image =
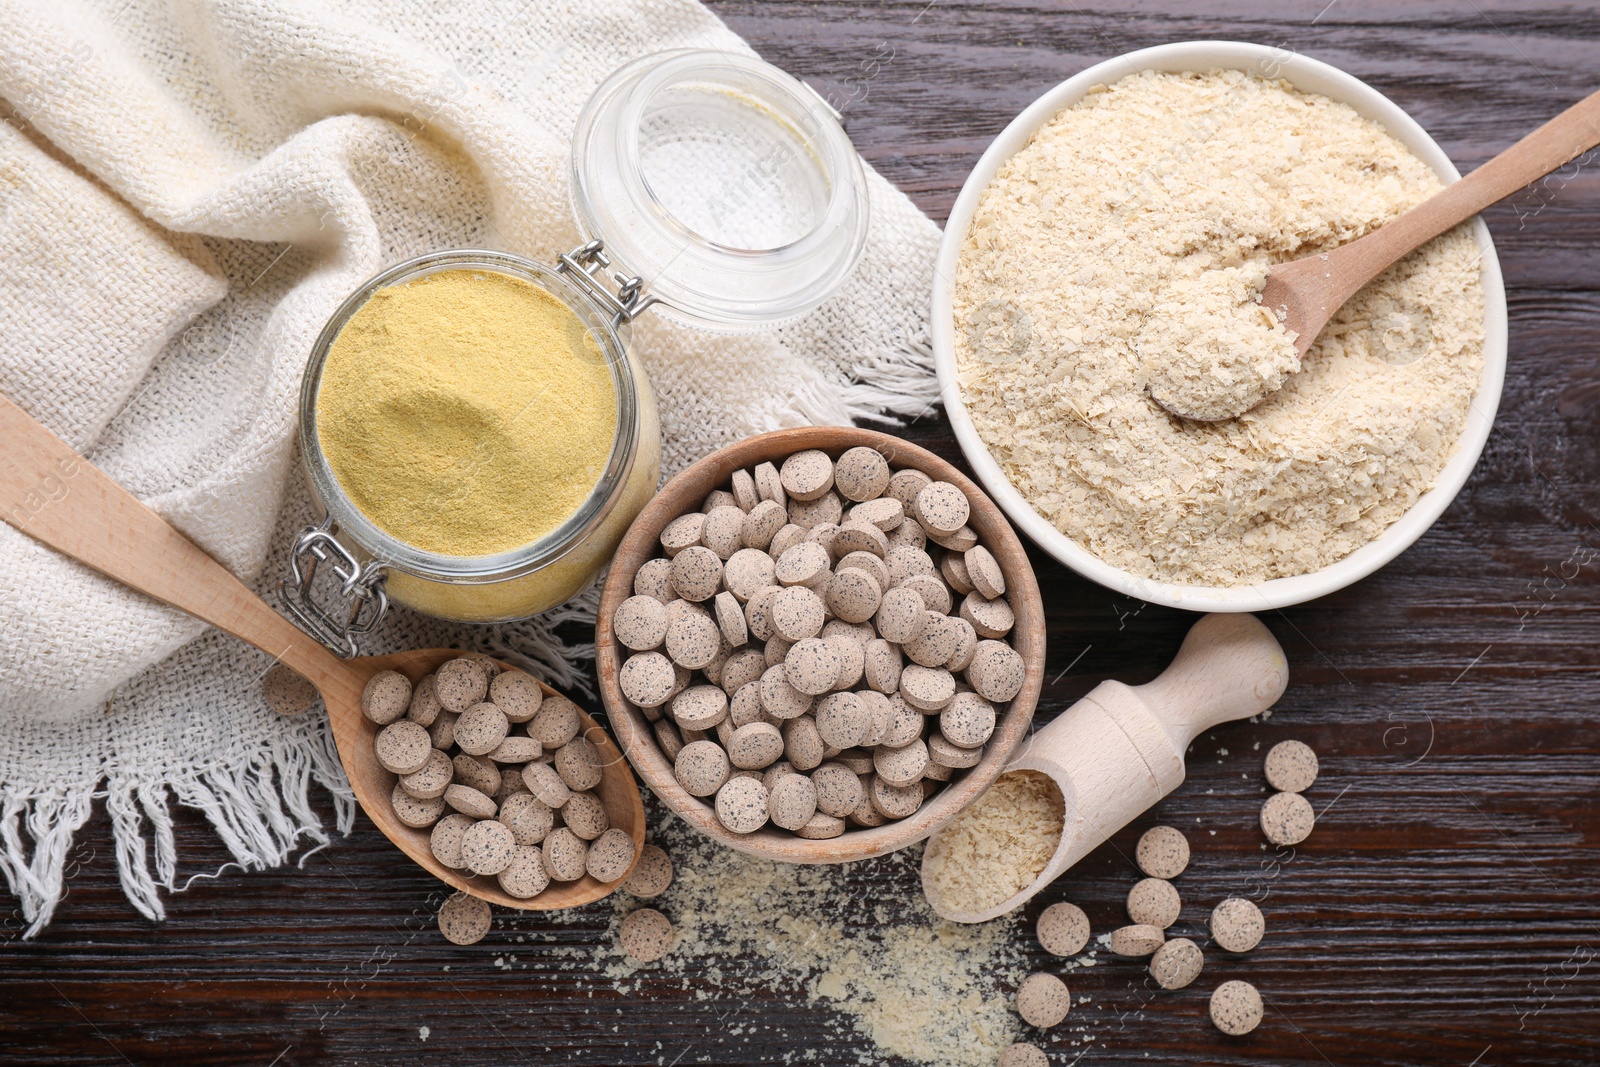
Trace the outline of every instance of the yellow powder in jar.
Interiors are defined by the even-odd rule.
[[[598,342],[572,310],[545,290],[518,278],[488,270],[444,270],[379,290],[350,317],[328,350],[317,395],[317,439],[339,484],[358,509],[385,532],[414,547],[444,555],[468,557],[500,553],[535,541],[569,518],[593,491],[607,464],[616,431],[615,387]]]

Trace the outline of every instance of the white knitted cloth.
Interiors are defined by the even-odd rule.
[[[637,55],[674,47],[749,49],[693,0],[497,0],[459,5],[428,0],[212,0],[0,0],[0,263],[0,388],[258,589],[271,590],[284,572],[285,542],[310,517],[292,441],[299,376],[316,334],[340,299],[383,266],[425,251],[470,245],[506,248],[547,262],[579,241],[566,190],[567,143],[580,106],[605,75]],[[301,840],[328,840],[307,795],[313,782],[331,790],[342,828],[354,811],[320,717],[283,721],[263,706],[259,682],[267,657],[96,575],[0,524],[0,867],[35,932],[58,902],[70,839],[102,796],[113,818],[122,883],[141,912],[161,917],[160,889],[181,887],[168,807],[172,798],[203,811],[243,868],[281,864]],[[875,174],[869,174],[873,223],[864,263],[843,293],[804,320],[764,335],[719,338],[646,316],[633,335],[660,397],[669,471],[739,436],[787,425],[919,412],[937,395],[923,334],[937,228]],[[438,644],[517,650],[537,660],[554,683],[572,685],[586,646],[565,647],[549,633],[553,622],[587,616],[593,596],[552,616],[496,629],[452,628],[400,611],[365,651]]]

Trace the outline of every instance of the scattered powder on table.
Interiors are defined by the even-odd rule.
[[[317,437],[337,481],[358,508],[385,532],[417,548],[452,556],[483,556],[534,542],[573,514],[595,488],[607,464],[616,429],[615,386],[594,336],[565,304],[527,281],[494,271],[458,269],[441,271],[378,290],[353,314],[329,348],[317,396]]]
[[[1236,71],[1200,74],[1137,73],[1059,113],[1000,169],[979,204],[961,254],[955,289],[956,350],[962,393],[977,430],[1020,493],[1054,525],[1103,560],[1145,578],[1233,586],[1318,570],[1377,537],[1436,482],[1462,431],[1481,372],[1485,298],[1472,231],[1465,225],[1429,243],[1384,273],[1342,308],[1280,391],[1240,418],[1205,425],[1178,419],[1157,406],[1146,391],[1155,365],[1184,356],[1177,332],[1151,320],[1165,305],[1211,299],[1197,288],[1253,285],[1264,267],[1340,246],[1384,224],[1441,188],[1437,175],[1380,127],[1341,104]]]
[[[635,980],[677,976],[703,998],[747,995],[764,998],[791,989],[811,1003],[845,1015],[881,1052],[858,1054],[861,1064],[880,1064],[884,1053],[931,1067],[990,1067],[1021,1032],[1008,995],[1026,973],[1019,922],[1009,919],[971,926],[940,921],[922,899],[917,872],[922,850],[913,848],[880,859],[851,864],[806,866],[775,863],[728,850],[668,816],[654,836],[672,856],[676,874],[668,891],[648,903],[668,914],[680,933],[671,954],[658,963],[637,968],[618,954],[606,971],[624,994]],[[642,905],[620,892],[616,898],[618,917]],[[813,1052],[797,1049],[795,1060],[815,1060]]]
[[[1065,803],[1058,786],[1046,776],[1029,770],[1004,773],[983,796],[943,829],[930,844],[927,865],[929,888],[946,912],[971,913],[984,911],[1011,897],[1034,881],[1055,853],[1064,827]]]

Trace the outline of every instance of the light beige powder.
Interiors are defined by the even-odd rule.
[[[930,842],[926,870],[930,889],[946,913],[978,913],[998,905],[1031,884],[1048,863],[1059,844],[1064,825],[1065,805],[1059,788],[1047,777],[1031,770],[1004,773],[984,795],[948,825]]]
[[[962,253],[955,290],[956,348],[963,395],[977,430],[1017,489],[1054,525],[1105,561],[1145,578],[1233,586],[1321,569],[1375,538],[1435,483],[1462,430],[1481,371],[1484,304],[1477,249],[1466,226],[1431,242],[1375,280],[1337,314],[1281,390],[1241,418],[1213,424],[1186,423],[1160,410],[1147,393],[1150,370],[1137,342],[1157,309],[1216,269],[1239,268],[1243,282],[1266,266],[1348,243],[1438,190],[1438,178],[1396,140],[1343,105],[1235,71],[1200,74],[1136,74],[1060,113],[1002,168],[980,202]]]

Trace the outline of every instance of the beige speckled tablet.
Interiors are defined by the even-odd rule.
[[[705,614],[694,612],[685,614],[669,624],[665,639],[665,651],[673,662],[689,670],[703,669],[713,661],[723,645],[723,636],[717,622]]]
[[[1203,968],[1203,955],[1198,945],[1189,938],[1177,938],[1166,942],[1154,953],[1149,966],[1150,974],[1163,989],[1171,990],[1185,988],[1198,978]]]
[[[978,545],[978,535],[970,526],[963,526],[958,530],[951,533],[946,533],[929,531],[927,535],[929,540],[950,551],[963,553]]]
[[[753,833],[768,822],[768,792],[760,780],[746,777],[728,778],[716,792],[714,807],[719,822],[731,832],[742,834]],[[801,780],[798,775],[788,777]]]
[[[981,642],[974,629],[967,621],[958,617],[950,617],[950,624],[955,635],[955,650],[944,664],[945,669],[958,673],[967,671],[976,657],[976,653]],[[1001,678],[997,674],[997,682]]]
[[[1316,780],[1319,770],[1319,763],[1315,752],[1307,745],[1297,740],[1287,740],[1274,745],[1268,752],[1265,758],[1264,769],[1267,780],[1273,788],[1282,791],[1299,793],[1309,788]]]
[[[912,589],[894,588],[884,593],[876,615],[876,628],[881,638],[896,644],[902,644],[918,636],[927,624],[929,615],[922,597]]]
[[[704,499],[699,510],[708,517],[712,511],[719,507],[737,507],[737,499],[728,489],[714,489]]]
[[[792,831],[797,831],[812,819],[818,808],[818,797],[816,787],[810,778],[804,775],[794,774],[781,777],[770,790],[767,800],[769,818],[773,824]]]
[[[675,697],[671,703],[672,718],[680,728],[696,730],[711,730],[728,717],[728,697],[720,687],[708,685],[696,685],[686,689]]]
[[[542,857],[546,871],[552,880],[563,882],[575,881],[583,877],[587,868],[588,844],[566,827],[559,827],[549,832],[541,848]]]
[[[892,498],[883,497],[863,502],[850,509],[847,515],[848,521],[870,524],[889,534],[900,526],[905,517],[904,509],[900,502]]]
[[[456,783],[468,786],[490,796],[494,796],[499,792],[502,782],[501,770],[489,760],[462,753],[455,756],[452,761],[453,776]]]
[[[891,584],[895,584],[914,574],[937,575],[937,569],[928,553],[908,543],[892,541],[884,560],[890,572]],[[905,529],[908,524],[903,524],[896,532]]]
[[[865,501],[879,496],[887,489],[891,475],[888,463],[877,450],[866,446],[858,446],[845,451],[836,462],[834,472],[834,483],[841,495],[853,501]]]
[[[746,547],[739,551],[767,550],[778,532],[788,524],[788,515],[786,509],[776,502],[764,500],[760,502],[744,516],[741,529],[741,541]]]
[[[859,807],[846,818],[848,822],[857,826],[865,828],[871,828],[886,825],[889,821],[873,804],[864,786],[863,800]]]
[[[433,825],[445,811],[445,801],[440,797],[420,798],[410,795],[398,781],[391,791],[391,806],[397,818],[402,824],[415,829],[425,828]]]
[[[508,895],[521,899],[529,899],[536,896],[548,886],[550,879],[544,865],[541,851],[536,845],[519,845],[514,848],[511,862],[496,876],[498,884]]]
[[[811,449],[795,453],[785,459],[779,470],[781,483],[791,502],[815,500],[834,486],[834,466],[832,460],[823,451]]]
[[[732,472],[729,489],[737,506],[747,513],[755,508],[762,499],[751,472],[741,468]]]
[[[818,527],[837,524],[842,515],[842,500],[836,493],[830,490],[811,501],[800,501],[791,499],[788,509],[790,522],[810,532]]]
[[[1184,835],[1173,827],[1161,825],[1150,828],[1140,837],[1135,850],[1136,863],[1147,876],[1170,880],[1179,876],[1187,867],[1190,856],[1190,847]]]
[[[743,607],[731,592],[724,591],[717,594],[713,602],[713,615],[723,640],[723,648],[737,648],[747,643],[749,635]]]
[[[447,787],[451,784],[454,774],[451,758],[443,752],[430,747],[429,754],[423,768],[400,777],[399,784],[410,796],[420,800],[430,800],[442,797]]]
[[[438,915],[438,925],[443,936],[449,941],[458,945],[471,945],[481,940],[487,933],[491,925],[491,911],[487,902],[462,892],[457,892],[444,901]]]
[[[586,737],[576,737],[555,751],[552,762],[563,781],[575,792],[594,789],[602,779],[602,762],[598,749]]]
[[[471,787],[459,784],[453,784],[447,788],[443,798],[448,806],[475,819],[489,819],[495,817],[499,806],[491,796]]]
[[[902,645],[902,651],[912,662],[924,667],[941,667],[954,655],[957,640],[956,619],[933,611],[927,611],[925,624],[920,633]]]
[[[808,772],[819,766],[828,748],[820,737],[814,718],[809,715],[787,721],[782,728],[785,741],[784,757],[797,771]]]
[[[516,842],[510,829],[495,819],[484,819],[466,829],[462,836],[461,849],[464,866],[475,873],[488,876],[497,874],[510,864]]]
[[[1260,1024],[1263,1016],[1263,1003],[1258,991],[1250,983],[1238,980],[1230,980],[1219,985],[1210,998],[1209,1012],[1214,1025],[1225,1034],[1240,1036],[1250,1033]]]
[[[817,808],[825,814],[840,818],[847,816],[861,804],[864,792],[859,776],[848,768],[837,762],[827,762],[812,771],[810,776],[817,799]]]
[[[647,561],[636,571],[633,583],[633,594],[650,596],[664,603],[673,598],[670,579],[671,563],[668,558],[655,558]]]
[[[808,528],[791,520],[774,535],[767,549],[768,554],[775,559],[790,548],[807,540]]]
[[[663,654],[656,652],[646,652],[633,655],[626,660],[619,671],[618,682],[623,695],[632,703],[641,708],[657,707],[666,702],[672,695],[675,677],[671,661]]]
[[[504,671],[491,682],[488,699],[498,707],[511,723],[523,723],[531,720],[542,707],[544,696],[542,688],[534,678],[519,671]]]
[[[908,704],[901,694],[897,693],[887,698],[890,702],[891,716],[889,724],[879,743],[879,747],[893,748],[901,748],[922,736],[926,725],[922,713]]]
[[[878,579],[866,571],[857,567],[841,568],[830,577],[826,590],[826,602],[829,609],[840,619],[853,623],[862,623],[872,618],[881,604],[882,590]]]
[[[896,587],[912,589],[918,592],[928,610],[943,615],[948,614],[952,608],[952,601],[950,591],[941,577],[936,574],[922,573],[913,573],[898,582]]]
[[[928,760],[927,746],[920,737],[906,745],[893,749],[881,746],[874,753],[874,768],[878,776],[889,784],[901,786],[910,785],[921,779]]]
[[[508,736],[510,724],[503,712],[495,705],[486,701],[472,706],[462,713],[455,726],[455,744],[465,753],[476,756],[482,756],[494,750]]]
[[[682,515],[668,523],[659,537],[660,544],[670,559],[690,547],[700,545],[706,518],[705,514],[696,512]]]
[[[831,559],[827,549],[818,542],[807,540],[794,545],[786,550],[776,559],[774,567],[774,578],[782,586],[804,585],[808,587],[819,586],[827,580]]]
[[[880,775],[873,775],[868,791],[870,802],[875,809],[889,819],[896,820],[912,816],[921,806],[925,796],[920,773],[917,780],[909,784],[899,785],[890,784]]]
[[[965,571],[970,585],[984,597],[992,600],[1005,595],[1006,587],[1003,572],[991,552],[979,544],[967,550],[962,557]]]
[[[1019,653],[1003,642],[985,639],[979,643],[966,674],[968,681],[981,696],[997,704],[1002,704],[1014,698],[1020,690],[1026,676],[1026,668]]]
[[[374,740],[374,749],[377,760],[385,769],[398,775],[407,775],[422,769],[427,763],[433,750],[428,731],[416,723],[404,719],[391,723],[378,732]]]
[[[747,685],[758,682],[767,668],[764,654],[761,650],[746,648],[732,653],[723,665],[719,685],[731,698]],[[741,722],[735,726],[745,724]]]
[[[862,521],[851,520],[841,525],[833,535],[830,547],[833,557],[839,557],[856,552],[864,552],[881,558],[886,555],[888,548],[888,540],[883,530],[873,524]]]
[[[839,672],[834,683],[834,688],[842,690],[855,688],[863,678],[865,660],[865,644],[854,636],[845,634],[829,634],[825,625],[823,639],[839,658],[840,664]]]
[[[1227,898],[1217,905],[1212,912],[1209,923],[1213,940],[1224,952],[1243,953],[1252,950],[1260,943],[1265,931],[1264,917],[1256,904],[1246,898]]]
[[[672,882],[673,868],[669,855],[657,845],[647,843],[640,851],[638,862],[624,883],[623,889],[639,899],[651,899],[666,891]]]
[[[672,587],[679,597],[688,601],[698,603],[709,599],[722,588],[723,561],[715,552],[703,546],[696,545],[685,548],[672,558],[671,573]]]
[[[867,642],[865,649],[864,677],[869,687],[881,693],[894,693],[899,689],[903,660],[898,645],[881,638]]]
[[[561,808],[571,799],[572,791],[562,779],[554,767],[546,763],[531,763],[524,766],[521,771],[522,779],[532,795],[547,806],[553,808]]]
[[[1040,915],[1036,927],[1036,935],[1042,949],[1055,956],[1071,956],[1082,950],[1087,943],[1090,933],[1090,925],[1087,916],[1081,908],[1068,902],[1060,902],[1047,907]]]
[[[432,724],[427,728],[431,744],[435,748],[447,751],[454,747],[454,726],[459,717],[457,714],[446,711],[441,711]]]
[[[414,688],[412,697],[405,717],[424,727],[431,727],[443,711],[442,705],[439,701],[436,690],[436,676],[431,674],[422,679]]]
[[[270,708],[278,714],[287,717],[296,717],[311,709],[319,696],[319,692],[313,683],[283,663],[275,663],[265,674],[262,681],[263,697]]]
[[[475,704],[483,701],[488,693],[488,680],[480,666],[469,658],[458,658],[441,665],[435,676],[436,693],[444,709],[458,714]]]
[[[953,769],[963,769],[972,767],[981,761],[984,751],[982,746],[967,748],[954,745],[939,732],[927,738],[930,760],[942,766]]]
[[[557,693],[545,697],[540,709],[528,723],[526,730],[527,735],[539,741],[547,751],[559,748],[571,741],[578,734],[581,724],[578,707],[569,699]]]
[[[1026,1023],[1034,1027],[1045,1028],[1053,1027],[1063,1021],[1070,1008],[1070,994],[1064,982],[1053,974],[1033,973],[1023,980],[1017,992],[1016,1003],[1018,1013]]]
[[[575,792],[560,810],[563,823],[578,836],[586,841],[592,841],[600,837],[610,826],[609,817],[601,801],[590,792]],[[502,812],[501,821],[505,818]]]
[[[707,514],[702,534],[702,543],[720,558],[726,560],[743,546],[742,531],[746,515],[742,509],[735,505],[716,507]]]
[[[951,703],[956,693],[954,677],[947,670],[917,665],[906,666],[902,674],[899,693],[909,705],[925,713],[939,712]]]
[[[963,599],[959,609],[959,615],[974,627],[981,638],[996,639],[1005,637],[1014,626],[1015,619],[1013,611],[1005,597],[987,599],[975,589]]]
[[[934,534],[949,534],[960,530],[966,523],[970,515],[970,506],[965,494],[955,485],[945,482],[932,482],[919,491],[911,506],[911,513],[928,532]]]
[[[827,746],[840,750],[862,745],[874,723],[871,707],[859,699],[857,695],[849,692],[837,692],[825,696],[817,703],[815,715],[819,735]]]
[[[1299,844],[1308,838],[1314,827],[1315,813],[1309,802],[1301,794],[1290,792],[1281,792],[1273,795],[1263,804],[1260,814],[1260,826],[1267,839],[1275,845],[1286,846]]]
[[[702,740],[685,745],[674,761],[675,777],[687,792],[696,797],[705,797],[716,793],[729,778],[730,768],[728,757],[721,747],[714,742]]]
[[[898,548],[905,551],[925,551],[927,544],[927,537],[921,525],[913,518],[907,515],[902,523],[889,532],[891,554]]]
[[[967,572],[963,554],[947,553],[939,563],[940,574],[951,588],[962,596],[975,589]]]
[[[509,829],[516,845],[535,845],[542,841],[554,827],[554,810],[530,791],[507,796],[502,804],[496,819]]]
[[[748,629],[754,640],[764,642],[771,639],[776,633],[773,623],[771,610],[773,601],[778,593],[782,591],[781,587],[770,585],[762,588],[752,594],[745,606],[745,612]]]
[[[992,736],[996,721],[996,711],[993,704],[976,693],[956,693],[939,715],[940,732],[951,744],[966,748],[980,747]]]
[[[788,682],[786,664],[779,663],[769,668],[763,675],[760,684],[761,704],[765,711],[774,718],[780,720],[796,719],[811,708],[813,697],[800,692]]]
[[[783,487],[780,473],[772,462],[764,462],[754,467],[753,478],[759,496],[762,501],[770,501],[782,506],[787,506],[787,495]]]
[[[497,764],[514,764],[518,766],[543,758],[543,747],[537,740],[521,735],[508,736],[497,746],[486,754],[485,758]]]
[[[1111,953],[1124,956],[1139,957],[1152,955],[1166,941],[1163,929],[1147,924],[1132,924],[1115,929],[1111,934],[1109,944]]]
[[[634,862],[635,848],[632,838],[624,831],[616,827],[605,831],[590,845],[586,863],[587,872],[598,881],[608,884],[621,880]]]
[[[768,789],[769,793],[778,780],[785,776],[798,773],[791,763],[785,760],[779,760],[764,770],[761,776],[762,784]]]
[[[444,815],[434,826],[430,835],[430,849],[435,859],[445,866],[452,869],[464,869],[464,863],[461,853],[461,839],[466,829],[475,824],[476,820],[467,815],[456,813]]]
[[[653,962],[662,958],[670,951],[675,936],[671,922],[659,911],[651,908],[642,908],[631,913],[623,919],[619,927],[619,944],[627,957],[640,963]]]
[[[1181,897],[1170,881],[1154,877],[1141,880],[1131,888],[1126,899],[1127,914],[1133,923],[1154,926],[1164,930],[1178,920],[1181,909]]]
[[[503,810],[506,801],[512,796],[529,795],[530,792],[520,773],[521,767],[513,766],[507,766],[501,776],[501,785],[494,797]]]
[[[847,827],[844,818],[829,815],[819,811],[803,826],[794,832],[802,839],[815,840],[824,840],[836,838],[842,835]]]
[[[1048,1059],[1044,1051],[1035,1045],[1020,1042],[1011,1044],[1001,1052],[998,1061],[998,1067],[1048,1067]]]
[[[685,743],[678,728],[670,720],[663,719],[652,724],[652,730],[659,746],[669,762],[675,760]]]
[[[659,647],[665,639],[668,626],[668,612],[666,606],[654,597],[637,595],[624,600],[613,615],[612,630],[618,642],[632,651],[648,651]]]
[[[909,512],[919,492],[933,481],[931,477],[919,470],[908,468],[896,471],[892,474],[883,495],[898,501]]]
[[[816,636],[821,630],[827,617],[822,600],[811,590],[803,586],[792,586],[782,590],[774,597],[771,608],[773,624],[776,633],[790,641]]]

